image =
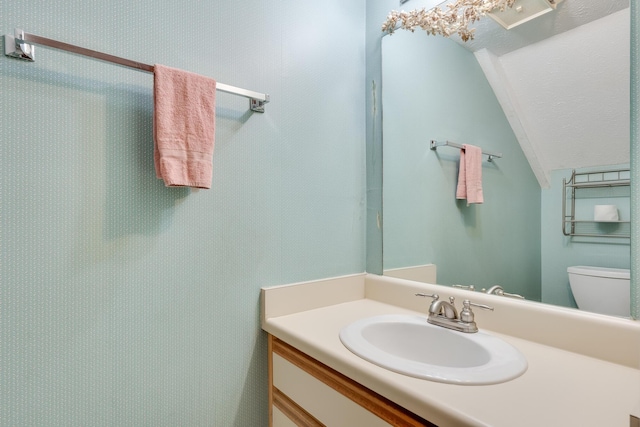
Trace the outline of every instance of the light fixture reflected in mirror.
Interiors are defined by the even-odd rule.
[[[506,29],[508,30],[554,10],[562,0],[516,0],[512,7],[501,10],[496,10],[486,14]]]

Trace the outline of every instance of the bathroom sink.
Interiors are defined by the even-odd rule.
[[[527,368],[527,361],[520,351],[510,344],[499,338],[481,331],[474,333],[464,333],[429,324],[426,317],[407,315],[382,315],[362,319],[348,325],[340,331],[340,340],[349,350],[365,360],[392,371],[414,377],[438,382],[467,385],[495,384],[511,380],[523,374]]]

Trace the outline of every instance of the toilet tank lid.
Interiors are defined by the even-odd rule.
[[[623,279],[630,279],[630,270],[628,269],[611,268],[588,266],[574,266],[566,268],[569,274],[576,274],[589,276],[602,277],[614,278]]]

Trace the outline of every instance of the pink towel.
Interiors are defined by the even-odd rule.
[[[212,158],[214,146],[215,124],[215,105],[216,83],[213,79],[184,71],[160,65],[154,65],[154,152],[155,168],[157,177],[164,180],[166,186],[185,186],[201,188],[210,188],[212,179]]]
[[[478,147],[471,145],[465,144],[461,150],[460,158],[459,174],[456,195],[456,199],[467,199],[467,205],[474,203],[480,204],[483,203],[482,176],[482,150]]]

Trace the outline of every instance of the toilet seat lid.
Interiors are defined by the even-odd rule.
[[[601,277],[613,278],[620,279],[630,279],[630,269],[611,268],[588,266],[573,266],[566,269],[569,274],[575,274],[588,276]]]

